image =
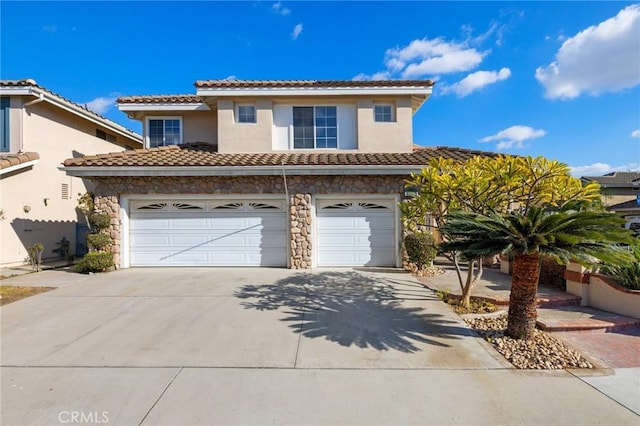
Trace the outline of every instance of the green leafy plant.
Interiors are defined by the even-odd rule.
[[[633,290],[640,290],[640,245],[636,245],[632,250],[634,258],[633,260],[624,262],[618,265],[604,264],[601,268],[601,272],[611,277],[619,284]]]
[[[109,215],[105,213],[94,213],[89,216],[89,223],[92,229],[96,231],[100,231],[109,228],[111,219]]]
[[[104,233],[99,233],[95,234],[90,234],[87,236],[87,240],[89,247],[95,251],[100,251],[107,247],[111,243],[111,239],[109,235]]]
[[[113,253],[107,252],[90,252],[82,259],[75,265],[75,271],[80,273],[99,272],[103,272],[115,265],[114,264]]]
[[[435,240],[431,233],[410,233],[405,237],[404,242],[405,249],[410,262],[414,263],[421,269],[422,269],[431,265],[436,256]]]
[[[28,253],[30,262],[32,266],[35,271],[40,271],[40,266],[42,262],[42,255],[44,251],[44,246],[42,242],[38,242],[33,245],[27,248]]]

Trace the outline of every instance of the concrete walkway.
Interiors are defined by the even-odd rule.
[[[409,275],[393,270],[318,270],[303,272],[279,269],[194,268],[140,268],[87,276],[61,271],[49,271],[5,280],[61,288],[0,307],[2,323],[1,380],[2,425],[67,424],[74,415],[88,423],[169,425],[254,424],[608,424],[638,424],[638,417],[614,391],[601,391],[611,383],[591,382],[568,371],[516,371],[474,333],[441,301]],[[624,387],[631,396],[635,390]]]

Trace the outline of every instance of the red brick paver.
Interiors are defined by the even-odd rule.
[[[584,353],[585,352],[592,357],[604,361],[610,368],[629,368],[640,367],[640,327],[621,329],[612,332],[594,331],[583,331],[561,332],[552,333],[554,337],[557,337]]]

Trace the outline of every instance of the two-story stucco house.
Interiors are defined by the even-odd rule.
[[[0,209],[2,213],[0,220],[0,265],[12,265],[22,263],[28,255],[27,248],[39,241],[45,245],[44,258],[60,257],[54,250],[61,248],[57,243],[64,238],[69,242],[71,254],[75,253],[78,193],[85,193],[88,181],[81,178],[68,176],[58,168],[66,158],[108,151],[142,148],[141,136],[39,85],[33,79],[21,80],[0,80]]]
[[[119,109],[143,123],[145,149],[66,160],[65,169],[69,175],[92,179],[96,186],[96,205],[113,216],[111,233],[115,240],[113,248],[118,266],[268,266],[298,268],[346,266],[401,266],[401,222],[397,206],[403,195],[404,182],[410,173],[419,171],[431,158],[441,156],[462,160],[476,154],[490,154],[452,148],[413,148],[412,117],[432,93],[432,81],[255,81],[215,80],[195,82],[196,95],[138,96],[119,98]]]

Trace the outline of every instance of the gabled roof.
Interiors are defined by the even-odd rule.
[[[417,87],[432,86],[436,83],[430,80],[368,80],[364,81],[354,80],[199,80],[195,82],[195,88],[356,88],[403,87]]]
[[[72,101],[46,88],[37,84],[35,80],[31,79],[24,79],[22,80],[0,80],[0,93],[4,96],[9,96],[13,95],[20,96],[30,96],[39,97],[44,101],[46,101],[74,114],[100,125],[133,141],[142,144],[142,136],[135,132],[105,117],[90,110],[85,106]]]
[[[68,159],[64,163],[67,172],[74,175],[93,176],[122,175],[140,175],[144,169],[156,176],[169,175],[226,175],[233,174],[246,175],[250,174],[259,175],[282,174],[282,169],[286,168],[288,174],[408,174],[413,171],[418,171],[429,163],[432,158],[443,157],[463,161],[475,155],[496,156],[495,153],[447,147],[426,147],[406,153],[311,152],[233,153],[218,153],[215,146],[202,143],[189,144],[136,150]]]
[[[9,154],[4,154],[0,155],[0,175],[24,168],[32,165],[36,163],[39,158],[39,154],[36,152],[21,152],[23,153]]]
[[[600,176],[584,176],[580,178],[584,182],[598,182],[603,188],[622,187],[633,187],[635,182],[636,187],[640,181],[640,172],[613,172]]]

